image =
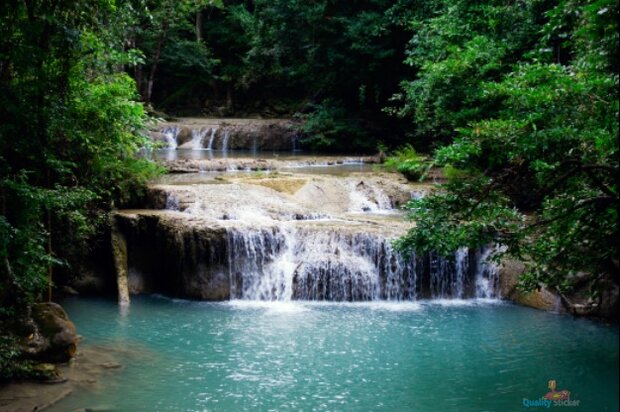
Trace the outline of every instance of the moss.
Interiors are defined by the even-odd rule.
[[[38,363],[26,358],[26,354],[22,350],[16,337],[2,325],[6,335],[0,336],[0,382],[6,382],[11,380],[20,379],[53,380],[60,378],[59,372],[55,366],[48,363]]]

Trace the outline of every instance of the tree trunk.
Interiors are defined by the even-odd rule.
[[[152,91],[153,87],[154,79],[164,42],[166,38],[168,25],[168,20],[163,21],[155,52],[151,68],[147,83],[146,96],[144,96],[144,100],[146,103],[150,103],[152,95]]]
[[[198,10],[196,13],[195,28],[196,36],[196,40],[197,42],[201,42],[203,38],[203,15],[202,10]]]
[[[48,244],[47,246],[48,250],[48,254],[50,258],[53,256],[52,243],[52,226],[51,211],[48,205],[47,212],[47,220],[48,240]],[[48,264],[48,289],[47,298],[48,302],[52,302],[52,291],[53,273],[53,269],[50,261]]]

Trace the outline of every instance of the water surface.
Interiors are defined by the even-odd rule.
[[[455,300],[401,303],[278,303],[243,301],[220,303],[195,302],[153,297],[134,297],[128,313],[121,312],[114,301],[82,298],[65,301],[63,305],[85,338],[83,344],[109,345],[128,349],[121,361],[125,368],[108,377],[99,391],[73,394],[51,410],[58,411],[88,408],[121,411],[254,411],[282,410],[404,411],[523,411],[523,398],[538,399],[546,393],[548,380],[555,379],[559,389],[568,389],[581,406],[570,410],[618,411],[618,326],[537,311],[495,301],[478,300],[464,301]]]

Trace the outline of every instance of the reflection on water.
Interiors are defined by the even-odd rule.
[[[320,165],[312,166],[303,165],[296,167],[285,167],[281,169],[284,172],[288,172],[306,174],[314,174],[338,176],[347,175],[351,173],[365,173],[372,172],[376,166],[371,164],[362,163],[350,164]]]

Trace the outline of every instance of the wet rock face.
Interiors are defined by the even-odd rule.
[[[205,300],[227,300],[230,296],[230,291],[226,251],[226,238],[224,229],[216,227],[206,227],[198,224],[188,225],[180,224],[179,218],[161,219],[158,215],[144,216],[120,216],[116,217],[119,227],[127,240],[127,265],[129,289],[131,293],[157,292],[172,296]]]
[[[478,294],[478,284],[493,275],[481,272],[482,255],[473,251],[458,252],[453,261],[433,255],[402,256],[391,247],[391,237],[386,237],[386,227],[367,222],[338,222],[317,220],[255,221],[251,224],[204,216],[192,216],[182,212],[144,211],[118,213],[115,218],[127,241],[128,282],[131,293],[160,293],[170,296],[215,301],[231,299],[360,301],[381,299],[408,300],[431,298],[445,298],[496,297]]]
[[[34,359],[52,362],[66,362],[75,355],[77,347],[77,338],[75,326],[69,319],[66,313],[62,307],[54,302],[35,304],[32,308],[32,321],[31,325],[32,331],[26,339],[25,346],[25,352]]]
[[[235,174],[199,175],[195,178],[152,185],[147,196],[147,209],[120,211],[116,214],[113,233],[121,237],[124,247],[114,248],[117,272],[122,280],[117,283],[130,293],[159,293],[177,297],[210,300],[242,299],[283,300],[291,299],[349,301],[386,299],[403,300],[446,298],[497,297],[495,274],[480,263],[486,258],[475,251],[459,250],[451,259],[433,255],[402,254],[393,248],[392,240],[404,234],[410,226],[398,209],[420,186],[413,187],[397,175],[373,172],[351,172],[345,175],[311,174],[300,172],[279,172],[271,175]],[[283,160],[273,161],[282,167]]]
[[[519,277],[525,269],[523,263],[507,259],[502,264],[500,270],[500,285],[502,296],[522,305],[544,310],[571,314],[579,316],[591,316],[607,318],[618,318],[619,292],[618,285],[609,279],[603,280],[600,291],[596,294],[592,294],[585,281],[582,287],[576,287],[573,291],[562,296],[556,292],[543,287],[538,290],[527,292],[518,289]]]

